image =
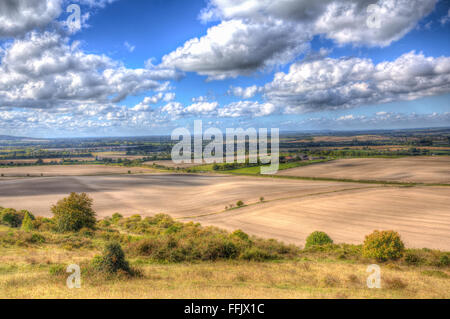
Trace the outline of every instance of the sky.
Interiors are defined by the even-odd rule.
[[[203,120],[203,127],[234,128],[278,128],[282,131],[395,129],[403,128],[450,127],[450,0],[189,0],[1,0],[0,5],[0,135],[53,137],[139,136],[169,134],[177,127],[192,129],[195,120]]]

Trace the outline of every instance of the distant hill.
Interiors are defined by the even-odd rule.
[[[45,139],[34,138],[28,137],[16,136],[4,135],[0,135],[0,141],[2,141],[7,142],[5,141],[14,142],[35,142],[45,140]]]
[[[0,135],[0,140],[18,140],[29,139],[31,138],[22,137],[12,136],[4,135]]]

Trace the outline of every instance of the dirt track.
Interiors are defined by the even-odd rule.
[[[278,172],[278,175],[290,176],[311,177],[342,179],[367,180],[393,181],[408,182],[431,183],[441,183],[450,184],[450,156],[440,156],[438,157],[408,157],[392,159],[380,158],[370,158],[342,159],[329,162],[284,170]]]
[[[4,180],[0,181],[0,206],[27,209],[38,215],[49,216],[51,205],[71,192],[87,192],[94,198],[95,208],[100,216],[108,216],[117,211],[125,215],[139,214],[150,215],[158,213],[167,213],[175,217],[195,217],[190,220],[232,229],[240,228],[252,234],[280,239],[292,243],[303,244],[307,235],[314,230],[325,230],[338,242],[360,243],[365,235],[376,229],[394,229],[400,231],[408,246],[436,248],[450,250],[450,187],[398,187],[353,183],[314,181],[211,175],[151,174],[139,175],[91,176],[40,177]],[[246,203],[258,203],[261,195],[269,202],[224,212],[224,207],[242,200]],[[219,213],[215,215],[198,217],[210,213]]]

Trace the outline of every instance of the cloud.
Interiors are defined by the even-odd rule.
[[[264,97],[269,102],[283,108],[285,113],[302,113],[315,111],[343,109],[370,104],[383,103],[400,100],[412,100],[427,96],[441,94],[450,92],[450,57],[426,57],[422,54],[417,54],[412,51],[391,62],[383,62],[375,65],[370,59],[352,58],[333,59],[329,58],[292,64],[288,73],[280,72],[275,74],[274,79],[271,83],[266,84]]]
[[[188,40],[184,45],[163,57],[163,66],[172,67],[188,72],[196,72],[201,75],[206,75],[209,80],[219,80],[227,78],[234,78],[240,75],[249,75],[254,72],[289,63],[308,50],[310,42],[315,35],[322,35],[340,45],[346,44],[384,47],[397,40],[413,29],[419,20],[430,13],[436,4],[436,0],[381,0],[377,2],[373,0],[286,0],[282,1],[262,0],[210,0],[206,8],[201,11],[199,18],[205,23],[212,20],[220,20],[220,24],[209,28],[205,36]]]
[[[62,10],[61,8],[62,0],[2,0],[0,3],[0,38],[5,37],[15,37],[20,36],[36,28],[42,28],[46,26],[54,20],[60,15]]]
[[[111,4],[118,0],[65,0],[69,3],[78,3],[81,5],[90,6],[88,7],[95,8],[104,8],[106,5]]]
[[[419,21],[433,10],[437,1],[435,0],[394,0],[366,1],[330,1],[326,8],[315,22],[314,26],[315,32],[335,41],[339,44],[348,44],[385,47],[398,40],[414,28]],[[375,21],[373,25],[368,21]]]
[[[206,102],[197,102],[185,107],[179,102],[171,102],[167,104],[162,108],[161,107],[161,112],[166,113],[173,117],[200,115],[212,116],[217,114],[217,109],[219,105],[217,102]]]
[[[170,126],[170,119],[166,115],[159,112],[150,112],[130,109],[124,106],[109,104],[86,103],[70,108],[42,109],[0,109],[0,121],[2,125],[0,129],[1,134],[14,134],[22,136],[28,134],[38,135],[41,133],[47,135],[51,132],[60,135],[66,136],[70,133],[77,137],[80,134],[93,134],[97,135],[102,134],[116,134],[119,132],[123,133],[128,131],[133,132],[137,129],[149,131],[149,129],[166,126]]]
[[[446,15],[441,18],[440,21],[441,25],[446,25],[449,21],[450,23],[450,9],[449,9]]]
[[[2,53],[0,68],[0,107],[12,106],[45,108],[89,101],[94,101],[99,103],[118,102],[130,95],[134,95],[149,90],[165,90],[169,84],[163,81],[176,78],[180,75],[176,71],[160,68],[130,69],[104,55],[86,54],[79,47],[78,42],[70,43],[68,39],[56,33],[50,32],[39,33],[33,32],[23,39],[17,39],[6,46]]]
[[[258,93],[262,92],[263,88],[255,85],[245,88],[239,87],[233,87],[228,91],[230,92],[227,93],[232,94],[237,97],[242,97],[240,98],[248,99],[252,98]]]
[[[128,43],[129,42],[124,42],[124,45],[126,48],[130,53],[134,52],[135,48],[136,48],[135,46]]]
[[[246,23],[241,20],[230,20],[208,29],[207,34],[200,38],[194,38],[188,41],[181,47],[163,57],[161,65],[166,68],[172,67],[187,72],[194,72],[208,76],[208,80],[218,80],[230,77],[234,78],[240,75],[249,75],[259,69],[287,63],[309,47],[307,43],[310,37],[292,24],[278,21],[266,21],[262,24],[256,23]]]
[[[301,127],[305,129],[314,128],[338,130],[363,129],[403,128],[437,127],[441,127],[450,125],[450,112],[424,114],[410,113],[410,114],[391,112],[379,112],[372,115],[360,115],[350,114],[333,118],[317,117],[319,118],[310,118],[300,121],[290,121],[289,123],[285,123],[285,127],[290,128],[290,127],[297,128]]]
[[[277,109],[275,105],[271,103],[262,103],[251,101],[240,101],[234,102],[229,104],[218,110],[218,115],[221,117],[233,117],[231,118],[240,117],[257,117],[270,115],[276,113]]]
[[[159,92],[159,93],[151,97],[145,97],[144,100],[132,108],[132,110],[137,111],[145,111],[152,110],[150,106],[159,103],[160,101],[169,102],[175,99],[175,93],[170,92],[165,94],[161,92]]]

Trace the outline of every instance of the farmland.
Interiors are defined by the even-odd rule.
[[[408,137],[389,134],[357,134],[353,136],[283,136],[279,172],[275,175],[263,176],[256,164],[174,164],[168,157],[169,142],[165,139],[155,139],[80,141],[40,141],[41,146],[27,140],[19,159],[10,158],[19,152],[10,144],[3,152],[5,159],[0,169],[0,207],[31,211],[38,218],[53,218],[51,207],[70,193],[87,193],[93,200],[93,208],[99,221],[95,230],[87,232],[86,236],[79,233],[58,234],[54,229],[39,232],[42,243],[27,242],[32,235],[0,225],[0,277],[1,297],[86,298],[328,298],[405,298],[448,297],[448,269],[445,252],[450,250],[450,157],[446,155],[448,146],[442,136],[432,133],[428,135],[404,134]],[[188,228],[199,223],[207,230],[209,226],[221,228],[218,234],[240,230],[261,241],[273,239],[301,250],[292,256],[263,261],[249,260],[203,260],[192,263],[155,260],[133,254],[132,241],[148,239],[148,235],[115,226],[107,226],[115,212],[132,221],[139,214],[143,222],[159,214],[168,214],[178,223],[184,223]],[[119,234],[132,265],[141,269],[143,277],[100,282],[94,277],[86,279],[86,290],[68,291],[64,285],[64,278],[51,275],[55,268],[75,262],[85,264],[99,253],[105,242],[105,231]],[[367,235],[377,229],[398,231],[410,255],[425,257],[406,258],[382,264],[386,287],[379,291],[365,289],[365,269],[373,260],[360,257],[361,245]],[[335,242],[329,250],[312,251],[305,248],[307,236],[317,230],[326,232]],[[46,152],[50,155],[62,154],[66,157],[31,157]],[[411,260],[421,265],[411,265]]]

